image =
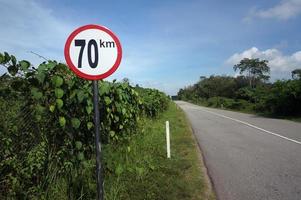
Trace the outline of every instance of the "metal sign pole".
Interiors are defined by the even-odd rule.
[[[101,150],[100,131],[100,118],[98,102],[99,102],[98,93],[98,82],[97,80],[93,80],[93,95],[94,113],[94,117],[95,135],[96,155],[96,165],[97,185],[97,200],[103,200],[103,181],[102,176],[101,157]]]

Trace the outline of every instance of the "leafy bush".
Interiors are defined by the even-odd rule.
[[[263,99],[259,105],[267,111],[274,114],[283,115],[297,115],[301,114],[301,80],[288,80],[286,81],[276,81],[266,97]]]
[[[61,183],[66,182],[69,199],[81,197],[81,190],[87,191],[87,182],[94,173],[84,173],[93,169],[94,149],[95,149],[93,120],[92,87],[91,82],[77,78],[64,64],[53,61],[44,62],[34,69],[28,61],[17,61],[14,56],[5,53],[0,55],[0,64],[7,68],[8,74],[1,76],[0,89],[0,108],[5,112],[1,117],[5,123],[0,124],[0,199],[13,198],[34,198],[42,199],[54,193],[53,186],[59,179]],[[130,139],[131,135],[136,133],[139,117],[145,114],[151,117],[166,109],[168,102],[166,95],[156,90],[139,88],[139,93],[144,94],[142,99],[137,91],[127,83],[99,81],[99,91],[101,115],[101,139],[104,144],[112,143],[116,144],[125,142]],[[96,187],[92,184],[90,188]]]
[[[252,106],[248,101],[240,99],[233,99],[222,97],[213,97],[203,102],[207,102],[204,104],[211,107],[220,108],[224,108],[236,110],[250,110]]]
[[[154,117],[156,116],[163,111],[167,109],[169,102],[169,100],[167,96],[163,93],[157,90],[153,89],[148,89],[150,88],[145,89],[141,88],[137,88],[137,90],[142,99],[142,102],[141,109],[146,116],[150,117]]]

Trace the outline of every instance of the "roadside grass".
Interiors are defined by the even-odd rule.
[[[215,196],[212,190],[201,155],[189,124],[184,113],[175,103],[171,102],[167,111],[161,114],[156,119],[151,119],[145,118],[141,119],[139,132],[131,137],[129,142],[121,144],[110,144],[103,146],[103,160],[105,168],[104,173],[105,178],[104,185],[105,200],[208,200],[214,200]],[[96,194],[95,171],[95,159],[92,159],[78,169],[71,171],[69,176],[57,177],[56,181],[51,186],[47,193],[47,197],[38,199],[76,199],[80,200],[95,199]],[[170,124],[171,150],[171,158],[167,160],[166,151],[166,147],[165,122],[168,120]],[[69,177],[73,177],[71,181]],[[54,176],[57,173],[53,172]],[[72,187],[67,187],[71,184]]]
[[[270,114],[260,113],[259,114],[257,113],[258,114],[254,113],[257,115],[269,118],[281,119],[288,120],[296,122],[300,122],[299,123],[301,122],[301,117],[287,116],[279,116]]]
[[[185,100],[188,102],[198,105],[202,106],[215,108],[225,110],[235,111],[250,114],[256,114],[256,112],[254,109],[254,104],[248,102],[248,101],[240,99],[235,100],[233,99],[222,97],[213,97],[206,100],[201,100],[197,99],[191,100]]]
[[[301,117],[289,116],[284,116],[266,113],[260,112],[256,112],[253,107],[256,105],[249,103],[248,103],[245,101],[240,100],[237,102],[239,102],[241,106],[236,108],[232,108],[231,106],[226,106],[228,105],[221,106],[220,104],[216,103],[214,104],[202,101],[192,100],[184,100],[186,101],[193,104],[211,108],[214,108],[223,110],[227,110],[232,111],[239,112],[243,113],[256,115],[264,117],[269,118],[281,119],[288,120],[296,122],[301,122]],[[228,98],[223,98],[226,99]]]
[[[286,117],[288,118],[283,118],[285,119],[297,122],[301,123],[301,117]]]
[[[173,103],[170,103],[169,109],[165,112],[155,119],[144,119],[141,124],[141,133],[134,136],[129,143],[121,146],[107,145],[104,149],[104,161],[106,162],[105,179],[104,185],[105,189],[105,199],[109,200],[122,199],[138,200],[147,199],[162,200],[179,199],[183,200],[190,199],[196,200],[201,199],[215,199],[205,172],[201,157],[196,143],[193,137],[191,129],[182,110]],[[171,143],[171,159],[166,159],[165,122],[167,119],[170,123]]]

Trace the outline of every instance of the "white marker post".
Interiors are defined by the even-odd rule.
[[[167,158],[170,158],[171,157],[170,152],[170,134],[169,125],[169,121],[166,121],[166,138],[167,152]]]

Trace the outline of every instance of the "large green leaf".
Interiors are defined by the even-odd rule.
[[[106,96],[104,99],[106,105],[110,105],[111,101],[111,99],[110,98]]]
[[[88,122],[87,125],[88,130],[89,130],[93,127],[93,123],[92,122]]]
[[[55,96],[58,98],[62,98],[64,94],[64,91],[62,89],[58,88],[56,88],[55,91]]]
[[[56,87],[60,87],[63,83],[63,78],[59,77],[61,76],[55,75],[57,76],[52,77],[52,80],[51,78],[52,84]]]
[[[80,103],[82,102],[85,97],[85,95],[84,91],[80,90],[78,90],[77,93],[77,98]]]
[[[11,59],[11,58],[7,52],[4,52],[4,56],[5,60],[4,62],[6,63],[10,61]]]
[[[64,103],[62,99],[56,99],[56,104],[59,109],[61,109],[63,107]]]
[[[114,137],[115,133],[114,131],[109,131],[109,135],[112,137]]]
[[[77,129],[78,129],[81,123],[79,119],[77,118],[72,118],[71,121],[73,127]]]
[[[65,127],[66,123],[66,121],[65,117],[61,116],[59,118],[59,123],[61,127]]]
[[[45,111],[46,110],[45,107],[44,107],[40,105],[36,105],[35,108],[36,113],[39,114],[43,114]]]
[[[11,60],[13,65],[16,65],[17,64],[17,60],[16,60],[15,56],[11,55]]]
[[[43,83],[45,79],[46,76],[44,72],[42,71],[41,71],[37,73],[36,76],[36,77],[40,83]]]
[[[77,155],[77,159],[80,161],[84,160],[84,156],[83,152],[79,152]]]
[[[101,96],[105,94],[109,94],[110,87],[109,83],[106,82],[102,82],[100,85],[99,92],[100,96]]]
[[[82,142],[78,141],[76,141],[75,144],[75,146],[77,150],[81,150],[83,145],[82,146]]]
[[[46,70],[47,69],[47,65],[45,63],[45,62],[41,64],[38,66],[38,72],[42,72]]]
[[[50,112],[54,112],[55,108],[55,105],[50,105],[49,108]]]
[[[34,100],[35,98],[37,100],[43,97],[43,93],[38,90],[39,89],[34,87],[31,89],[31,93]]]
[[[57,62],[53,61],[48,61],[47,65],[46,63],[46,68],[50,70],[52,70],[57,64]]]
[[[30,62],[26,61],[27,60],[23,60],[19,62],[21,69],[25,71],[26,70],[30,67]]]
[[[93,107],[91,106],[86,106],[86,110],[87,114],[91,114],[91,113],[93,109]]]

